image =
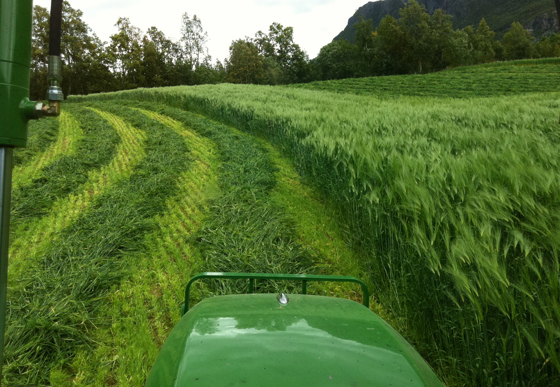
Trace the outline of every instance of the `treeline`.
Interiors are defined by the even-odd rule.
[[[355,26],[356,32],[356,45],[341,39],[324,46],[312,64],[315,69],[317,78],[323,80],[370,76],[422,73],[437,71],[450,67],[479,64],[496,61],[535,58],[560,57],[560,35],[556,34],[542,39],[537,42],[523,27],[520,23],[514,22],[509,32],[505,34],[502,41],[495,40],[495,35],[483,18],[476,29],[472,25],[460,30],[453,30],[452,17],[439,8],[430,16],[425,7],[414,0],[410,0],[408,4],[400,10],[400,19],[387,15],[374,32],[372,20],[361,19]]]
[[[374,32],[372,20],[362,20],[356,24],[357,44],[352,44],[344,40],[337,40],[323,47],[317,57],[311,61],[293,38],[293,29],[274,22],[267,33],[258,31],[253,38],[248,37],[232,41],[226,63],[213,62],[207,50],[208,37],[198,16],[182,15],[181,37],[178,43],[169,39],[154,26],[144,33],[127,18],[119,18],[116,24],[117,33],[111,35],[108,42],[102,42],[82,19],[83,13],[64,2],[62,27],[63,91],[65,95],[98,93],[143,87],[208,84],[227,82],[278,85],[313,81],[382,75],[426,73],[452,67],[506,60],[560,56],[560,33],[537,41],[518,23],[513,23],[511,30],[499,42],[483,18],[477,28],[470,26],[460,30],[453,30],[451,16],[438,9],[430,16],[425,7],[413,0],[400,10],[400,19],[387,15]],[[44,99],[47,83],[49,13],[44,7],[34,6],[34,13],[31,81],[31,98]]]
[[[231,43],[229,59],[223,64],[219,61],[214,63],[207,49],[208,35],[204,30],[200,19],[195,14],[192,18],[186,13],[182,14],[181,39],[177,43],[169,39],[155,27],[150,27],[145,34],[127,18],[119,18],[116,24],[117,32],[110,36],[109,42],[102,42],[82,19],[82,11],[74,9],[66,0],[63,4],[62,43],[63,80],[62,85],[64,95],[97,93],[145,87],[153,87],[224,83],[286,84],[312,81],[309,57],[293,40],[293,28],[274,23],[267,33],[258,30],[254,38],[239,39]],[[44,7],[34,6],[31,82],[31,98],[36,99],[44,98],[47,86],[49,12]]]
[[[63,78],[62,86],[65,97],[72,94],[86,94],[144,87],[155,87],[179,85],[190,85],[225,82],[226,73],[222,62],[213,63],[206,46],[208,39],[207,33],[203,30],[200,19],[195,16],[191,18],[187,13],[182,14],[181,37],[179,43],[169,39],[155,27],[151,27],[144,35],[139,28],[132,25],[128,18],[119,18],[116,24],[117,32],[110,36],[109,42],[102,42],[86,23],[82,19],[82,11],[73,9],[66,0],[63,4],[62,39],[61,45],[63,66],[62,74]],[[43,100],[47,87],[49,14],[46,8],[34,6],[31,82],[31,98]]]

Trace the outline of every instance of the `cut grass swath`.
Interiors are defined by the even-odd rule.
[[[33,179],[38,177],[46,166],[54,162],[65,154],[72,154],[76,152],[78,143],[83,135],[83,133],[80,126],[71,114],[67,112],[63,112],[59,118],[60,126],[56,141],[45,150],[23,164],[15,165],[13,172],[12,190],[16,190],[23,186],[28,185]]]
[[[450,98],[475,98],[543,92],[560,92],[560,63],[557,59],[550,59],[525,61],[501,62],[475,66],[467,66],[432,74],[388,76],[322,81],[293,85],[288,87],[361,95],[368,95],[386,98],[398,98],[402,96],[416,96]]]
[[[28,135],[27,146],[24,148],[16,148],[14,151],[14,156],[13,160],[14,168],[20,167],[39,157],[49,147],[57,140],[60,119],[53,119],[55,118],[47,120],[32,120],[28,125]]]

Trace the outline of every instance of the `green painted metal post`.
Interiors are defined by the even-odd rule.
[[[31,60],[32,0],[0,0],[0,365],[0,383],[2,379],[1,369],[4,359],[3,355],[6,306],[10,210],[12,175],[12,169],[13,147],[26,147],[27,139],[27,123],[29,119],[40,116],[42,105],[29,101],[30,67]]]
[[[11,199],[13,148],[7,147],[0,147],[0,362],[0,384],[1,384],[3,357],[6,308],[7,284],[8,260],[9,238],[10,207]]]

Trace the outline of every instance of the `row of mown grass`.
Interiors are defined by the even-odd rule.
[[[21,168],[23,164],[28,166],[32,165],[31,160],[35,163],[38,163],[40,159],[50,157],[47,155],[53,152],[45,152],[47,148],[51,147],[53,143],[57,140],[60,120],[38,120],[30,122],[28,129],[28,137],[27,146],[24,148],[18,148],[17,152],[14,153],[13,162],[15,171]],[[26,175],[26,173],[21,173],[21,172],[16,175]],[[55,147],[58,149],[61,147]],[[13,182],[17,184],[15,180]]]
[[[131,99],[165,103],[204,114],[269,139],[293,159],[300,173],[308,178],[338,206],[341,218],[350,231],[348,241],[367,267],[377,295],[399,318],[407,321],[420,346],[447,379],[458,385],[553,385],[559,380],[560,360],[560,308],[559,269],[560,223],[559,134],[557,116],[560,106],[558,94],[532,94],[502,98],[452,99],[402,97],[396,100],[267,87],[222,85],[141,90],[94,96],[78,100],[107,99],[112,100]]]
[[[500,62],[476,66],[468,66],[426,75],[413,75],[358,78],[314,82],[303,84],[291,85],[290,87],[350,94],[397,98],[403,96],[416,96],[450,98],[463,98],[500,96],[539,92],[560,92],[560,61],[556,58],[539,60],[525,60],[510,62]]]

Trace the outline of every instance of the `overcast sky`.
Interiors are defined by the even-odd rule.
[[[231,41],[249,36],[253,37],[257,31],[267,32],[269,26],[275,21],[286,27],[290,26],[294,28],[294,41],[304,49],[311,59],[317,55],[321,47],[329,43],[338,33],[344,29],[349,19],[359,7],[365,4],[369,0],[203,0],[68,0],[72,7],[83,11],[83,19],[103,41],[108,41],[110,36],[117,32],[114,25],[119,17],[128,17],[133,25],[145,32],[149,27],[154,26],[165,33],[168,38],[177,41],[180,36],[181,15],[186,12],[191,16],[196,15],[201,19],[203,28],[209,35],[209,52],[214,60],[218,59],[222,61],[227,57]],[[50,9],[51,0],[34,0],[34,4]]]

